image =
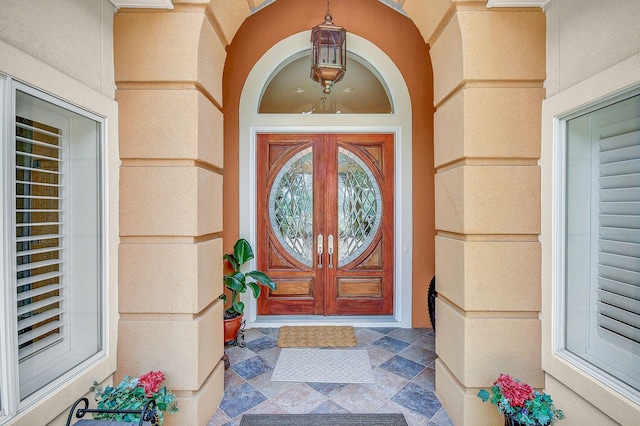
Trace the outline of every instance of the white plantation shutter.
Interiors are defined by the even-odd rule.
[[[10,188],[11,198],[9,217],[13,223],[11,246],[14,256],[12,260],[14,303],[11,307],[16,336],[16,366],[12,366],[18,380],[20,401],[46,395],[46,387],[98,353],[101,347],[101,289],[100,209],[99,122],[72,106],[15,82],[15,109],[12,126],[14,136],[9,154],[12,159],[13,181]]]
[[[563,253],[565,265],[564,274],[564,349],[577,358],[576,363],[595,377],[600,377],[607,384],[640,402],[640,88],[630,93],[618,95],[607,101],[594,105],[566,120],[565,196],[566,210],[563,226],[565,247]]]
[[[633,353],[640,354],[640,131],[633,131],[599,140],[599,169],[598,262],[598,279],[597,323],[598,333],[601,338]]]
[[[0,389],[0,423],[13,419],[28,407],[33,406],[79,374],[84,374],[106,356],[106,306],[104,281],[106,277],[103,232],[104,186],[103,182],[104,148],[104,118],[15,80],[0,73],[0,216],[3,225],[0,229],[0,273],[3,277],[0,301]]]
[[[63,199],[65,178],[61,130],[54,127],[17,116],[16,121],[15,160],[16,277],[18,337],[18,355],[21,362],[64,340],[65,336],[64,309],[65,283],[63,265],[64,238],[62,234],[64,209]]]

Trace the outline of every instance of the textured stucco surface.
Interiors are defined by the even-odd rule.
[[[633,0],[552,0],[545,7],[547,18],[547,78],[545,84],[548,98],[640,52],[640,26],[638,22],[640,15],[640,2]]]
[[[52,0],[44,2],[36,0],[2,0],[0,4],[0,15],[3,19],[0,28],[0,39],[46,64],[75,79],[87,86],[107,96],[112,97],[115,89],[114,81],[112,31],[115,8],[108,0]]]

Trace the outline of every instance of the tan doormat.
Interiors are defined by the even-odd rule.
[[[353,326],[282,326],[279,331],[277,346],[282,348],[299,347],[353,347],[357,345],[357,341],[354,332]]]

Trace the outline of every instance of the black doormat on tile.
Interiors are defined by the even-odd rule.
[[[408,426],[407,422],[402,414],[284,414],[245,414],[242,418],[240,426],[349,426],[356,425],[379,426]]]

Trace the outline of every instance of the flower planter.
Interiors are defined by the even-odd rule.
[[[231,344],[235,342],[237,337],[238,332],[241,328],[242,324],[243,315],[239,315],[235,317],[228,319],[224,319],[224,344]]]
[[[504,416],[505,421],[504,424],[506,426],[524,426],[524,424],[520,422],[509,416],[505,415]]]

